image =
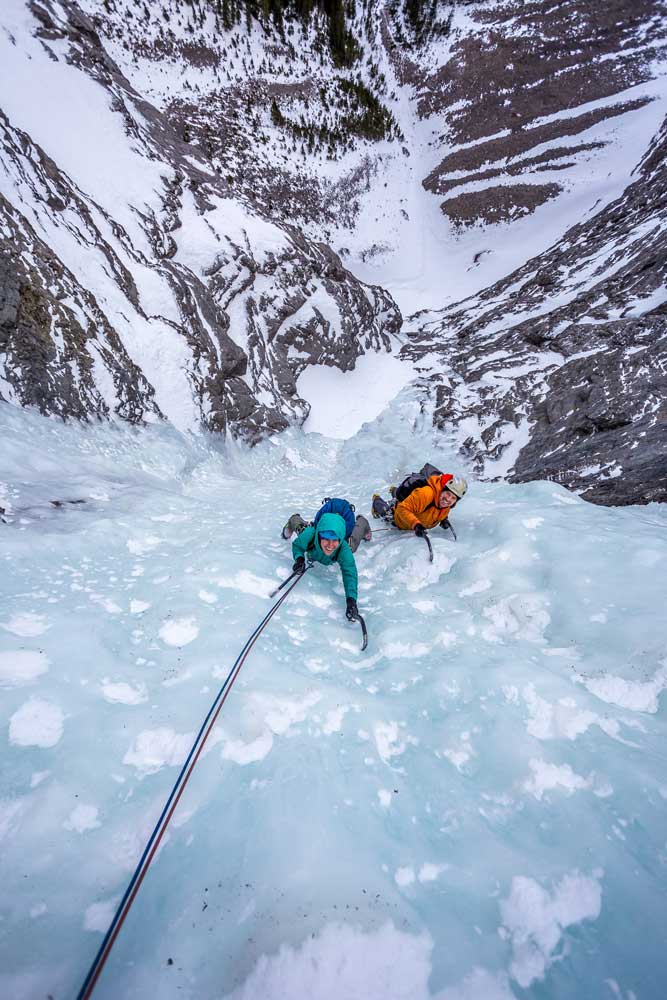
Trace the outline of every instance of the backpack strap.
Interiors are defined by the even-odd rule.
[[[334,498],[329,497],[325,497],[322,501],[322,506],[329,502]],[[356,511],[355,505],[350,502],[346,500],[347,503],[352,512]],[[340,499],[345,499],[344,497]]]

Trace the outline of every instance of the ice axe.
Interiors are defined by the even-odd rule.
[[[362,644],[361,651],[363,651],[367,648],[368,642],[368,635],[366,625],[364,619],[358,610],[354,618],[350,618],[351,621],[357,620],[361,626],[362,634]]]
[[[295,577],[302,575],[309,569],[311,568],[312,563],[307,563],[304,569],[294,571],[276,588],[268,595],[271,600],[281,590]]]

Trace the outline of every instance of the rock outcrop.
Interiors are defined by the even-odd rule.
[[[651,97],[637,89],[653,79],[656,62],[664,58],[667,34],[662,0],[612,0],[595,8],[583,0],[513,2],[509,0],[465,3],[465,22],[452,20],[446,47],[439,39],[437,65],[425,72],[405,54],[398,59],[404,77],[416,83],[419,115],[443,123],[439,142],[449,149],[424,180],[425,189],[442,196],[441,210],[458,227],[517,219],[557,196],[566,188],[570,174],[576,172],[609,139],[602,127],[606,122],[622,128],[624,118],[641,108]],[[597,136],[590,133],[598,125]]]

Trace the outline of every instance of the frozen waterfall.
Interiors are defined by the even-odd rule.
[[[241,674],[100,978],[95,997],[349,1000],[507,1000],[512,997],[662,1000],[667,993],[667,774],[665,764],[667,661],[667,513],[661,507],[608,509],[590,505],[550,482],[516,486],[475,482],[452,517],[459,538],[433,531],[434,563],[415,536],[386,530],[359,550],[360,608],[369,626],[370,648],[361,654],[359,627],[346,622],[339,573],[317,566],[304,578],[266,630]],[[428,460],[453,471],[461,467],[405,389],[381,416],[344,442],[292,431],[250,450],[161,427],[69,426],[0,404],[0,507],[4,507],[0,672],[2,716],[0,995],[11,1000],[75,996],[208,707],[242,645],[271,605],[267,594],[291,569],[291,553],[279,530],[290,512],[311,516],[325,495],[346,496],[368,515],[371,495]]]

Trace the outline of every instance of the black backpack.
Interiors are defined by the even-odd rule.
[[[401,502],[407,498],[413,491],[428,484],[428,478],[434,475],[442,475],[441,471],[429,463],[425,463],[419,473],[412,473],[406,477],[394,491],[394,498],[397,502]]]

